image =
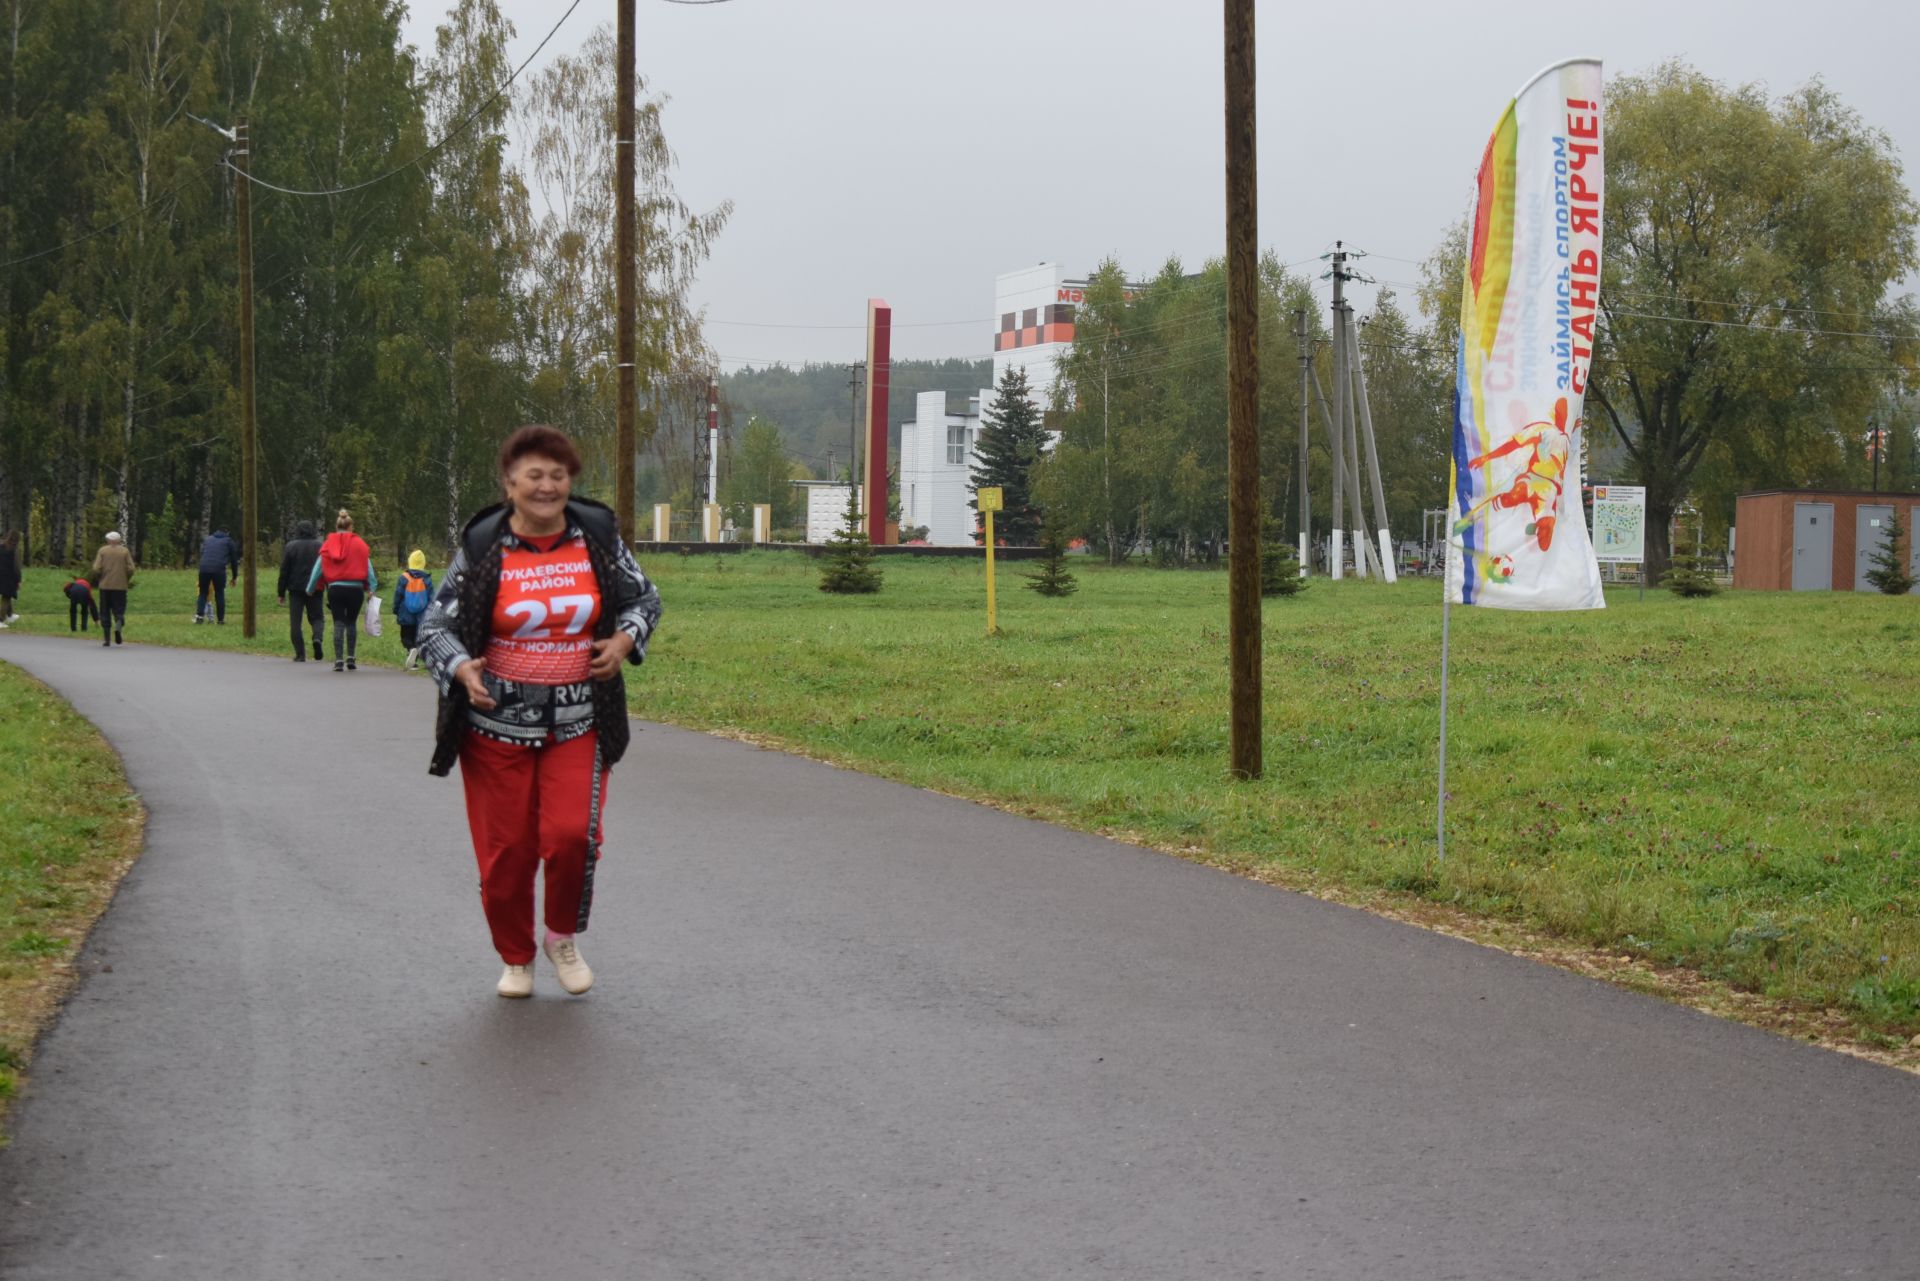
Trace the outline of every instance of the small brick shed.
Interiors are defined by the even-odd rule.
[[[1920,550],[1910,535],[1920,516],[1920,494],[1853,491],[1799,491],[1777,490],[1742,495],[1737,499],[1734,587],[1759,590],[1875,591],[1865,578],[1873,554],[1883,542],[1890,517],[1897,515],[1904,530],[1900,550],[1914,571],[1920,571]]]

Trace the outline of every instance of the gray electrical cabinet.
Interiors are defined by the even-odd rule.
[[[1877,590],[1866,576],[1874,567],[1874,560],[1886,546],[1890,533],[1893,510],[1892,505],[1861,504],[1856,509],[1855,554],[1854,580],[1856,592],[1873,592]]]
[[[1792,591],[1826,591],[1832,589],[1833,535],[1833,505],[1829,503],[1803,503],[1794,504],[1794,537],[1792,571]]]

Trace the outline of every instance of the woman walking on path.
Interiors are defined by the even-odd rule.
[[[496,950],[507,966],[495,990],[503,997],[530,997],[533,987],[535,874],[544,867],[544,950],[566,992],[584,994],[594,981],[574,936],[587,928],[608,769],[622,758],[630,735],[621,666],[641,663],[660,614],[659,596],[620,537],[615,513],[600,503],[571,496],[571,485],[582,464],[573,443],[556,428],[523,426],[504,443],[498,460],[506,502],[471,518],[418,636],[424,661],[442,692],[431,773],[443,777],[458,760],[481,882],[481,900]]]
[[[333,632],[336,672],[357,670],[356,655],[359,614],[369,595],[377,591],[377,576],[372,566],[370,548],[353,530],[353,518],[345,508],[337,512],[336,529],[322,544],[307,584],[309,594],[323,591],[334,623]]]
[[[433,598],[434,586],[432,576],[426,569],[426,555],[417,548],[410,554],[407,568],[399,575],[392,604],[392,615],[399,628],[403,648],[406,652],[405,669],[412,670],[418,662],[418,629]]]
[[[0,629],[19,619],[13,608],[21,586],[21,568],[18,550],[19,530],[11,530],[0,541]]]
[[[130,553],[123,545],[121,536],[116,530],[105,534],[105,543],[98,551],[92,566],[100,591],[99,617],[103,632],[103,646],[124,642],[123,632],[128,591],[136,566]]]

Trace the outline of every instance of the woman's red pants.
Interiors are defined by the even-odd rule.
[[[507,964],[530,965],[536,953],[534,929],[534,882],[537,869],[544,867],[546,928],[558,934],[575,933],[587,878],[588,828],[597,732],[536,748],[504,743],[469,732],[464,738],[460,759],[466,804],[479,873],[483,908],[499,955]],[[604,813],[606,773],[603,769],[601,794]]]

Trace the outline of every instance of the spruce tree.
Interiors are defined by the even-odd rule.
[[[984,412],[976,448],[978,461],[971,471],[972,489],[999,487],[1003,492],[1003,508],[995,517],[995,537],[1013,546],[1035,546],[1039,541],[1044,513],[1032,503],[1031,472],[1043,453],[1048,438],[1038,409],[1033,405],[1024,368],[1010,368],[1002,378],[993,400]]]
[[[1035,572],[1024,575],[1028,588],[1048,597],[1064,597],[1078,590],[1076,578],[1065,566],[1065,541],[1056,530],[1049,530],[1041,543],[1046,553]]]
[[[828,542],[819,590],[837,594],[858,594],[873,593],[880,590],[882,573],[874,564],[874,553],[864,529],[855,495],[858,491],[849,486],[850,496],[844,524]]]
[[[1285,538],[1278,522],[1270,519],[1266,524],[1261,554],[1261,588],[1263,596],[1291,597],[1306,589],[1308,583],[1301,577],[1296,549]]]
[[[1701,565],[1701,558],[1694,555],[1676,555],[1671,558],[1670,567],[1660,579],[1660,584],[1675,594],[1684,598],[1704,598],[1716,594],[1721,590],[1719,584]]]
[[[1865,576],[1868,582],[1885,595],[1905,595],[1913,589],[1916,580],[1901,561],[1900,546],[1904,528],[1896,511],[1889,524],[1885,540],[1870,559],[1872,567]]]

